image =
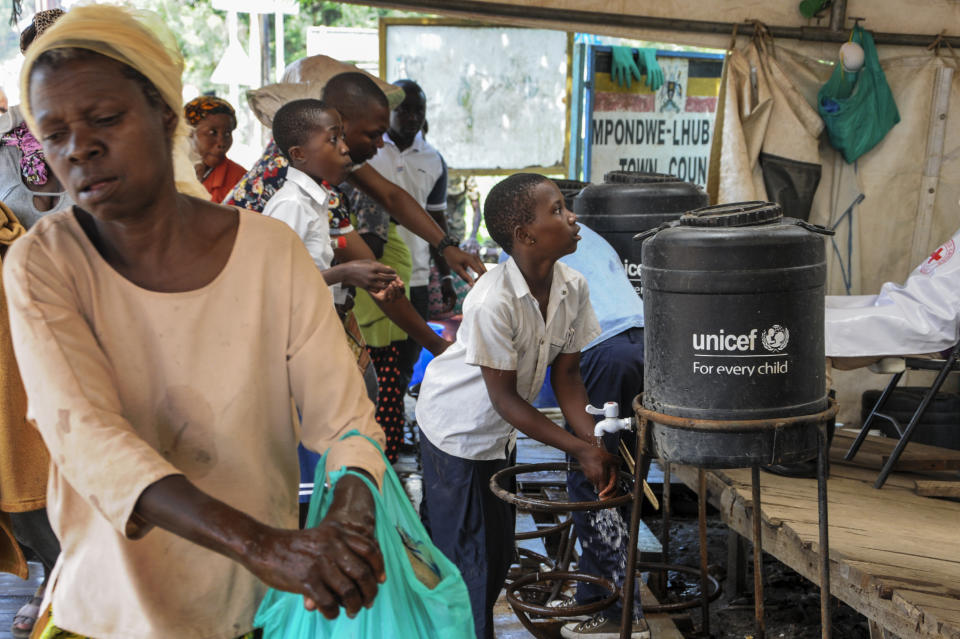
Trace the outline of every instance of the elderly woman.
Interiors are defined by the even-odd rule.
[[[47,216],[11,248],[4,274],[16,352],[34,419],[50,451],[49,514],[63,547],[45,600],[52,614],[42,622],[51,636],[119,637],[232,639],[251,632],[255,610],[267,586],[303,594],[305,606],[331,617],[371,604],[385,573],[374,535],[374,498],[361,480],[349,474],[337,483],[330,512],[317,528],[299,531],[297,525],[297,442],[328,453],[328,471],[351,466],[379,480],[384,468],[381,455],[368,439],[346,436],[355,430],[382,444],[382,438],[324,280],[298,237],[281,222],[186,195],[202,191],[186,158],[186,130],[179,117],[182,61],[171,37],[155,17],[108,4],[74,8],[33,44],[25,59],[20,82],[27,122],[43,143],[47,159],[77,204],[71,210]],[[290,424],[291,392],[303,417],[301,430]]]
[[[210,194],[210,199],[215,202],[222,202],[246,173],[246,169],[225,156],[233,144],[233,132],[237,126],[236,114],[232,106],[226,100],[213,96],[198,96],[184,106],[184,115],[187,122],[192,128],[191,139],[193,148],[200,160],[195,166],[197,177]]]

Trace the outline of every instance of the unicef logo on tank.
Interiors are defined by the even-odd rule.
[[[789,342],[789,330],[781,325],[775,324],[763,331],[755,328],[744,334],[728,333],[722,328],[718,333],[692,333],[692,345],[695,352],[755,352],[761,344],[765,350],[771,353],[780,353],[786,348]]]
[[[769,351],[775,353],[781,352],[787,347],[789,340],[789,330],[785,327],[778,324],[775,324],[764,331],[761,336],[761,341],[764,347]]]

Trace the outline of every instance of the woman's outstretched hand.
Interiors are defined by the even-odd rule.
[[[341,606],[351,618],[363,608],[372,606],[379,584],[385,580],[384,562],[375,535],[375,505],[368,487],[355,476],[345,475],[337,483],[333,504],[325,517],[316,527],[304,530],[292,530],[268,528],[253,545],[247,567],[266,584],[279,590],[303,594],[305,609],[319,611],[328,619],[337,618]]]

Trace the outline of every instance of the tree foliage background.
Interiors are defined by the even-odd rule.
[[[212,9],[211,0],[133,0],[137,6],[157,11],[178,37],[186,63],[184,82],[196,86],[201,92],[212,89],[223,89],[211,84],[209,79],[227,44],[226,13]],[[324,0],[299,0],[300,14],[284,16],[284,50],[287,64],[306,55],[306,31],[309,26],[331,26],[376,28],[381,17],[407,16],[418,15],[413,13]],[[246,50],[250,14],[239,14],[240,40]],[[274,15],[268,15],[269,24],[262,36],[269,39],[271,65],[274,58]],[[259,86],[259,70],[251,69],[251,86]]]
[[[225,87],[211,84],[210,78],[227,45],[226,13],[212,9],[211,0],[129,0],[128,4],[157,12],[176,35],[185,59],[186,65],[184,83],[195,86],[200,92],[214,90],[222,92]],[[306,31],[309,26],[328,26],[376,28],[380,17],[420,15],[413,13],[324,0],[299,0],[300,14],[284,16],[285,38],[285,58],[288,63],[306,55]],[[0,68],[3,74],[2,85],[9,92],[17,82],[19,50],[19,31],[28,25],[32,14],[28,1],[24,3],[22,19],[18,25],[10,25],[0,38]],[[246,50],[250,15],[240,14],[240,41]],[[270,39],[270,59],[272,64],[274,54],[273,31],[273,16],[269,15],[269,27],[264,36]],[[250,86],[260,86],[259,70],[251,69]],[[63,0],[62,5],[67,9],[76,0]]]

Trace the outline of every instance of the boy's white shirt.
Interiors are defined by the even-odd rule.
[[[422,133],[418,133],[410,147],[401,151],[387,133],[383,133],[383,146],[367,163],[385,178],[406,191],[428,212],[446,210],[446,195],[440,204],[431,205],[427,201],[437,182],[443,173],[443,162],[438,151],[423,138]],[[429,243],[402,225],[397,225],[397,232],[410,250],[413,267],[410,279],[410,286],[424,286],[429,283],[430,261],[431,260]]]
[[[262,214],[282,221],[294,230],[304,243],[318,269],[325,270],[331,267],[334,257],[334,252],[332,247],[328,212],[331,193],[307,174],[292,167],[288,167],[286,183],[269,200],[263,210]],[[336,303],[342,303],[346,294],[338,283],[330,287]]]
[[[494,410],[479,366],[517,372],[517,392],[525,401],[532,402],[539,393],[548,367],[559,353],[577,353],[600,334],[601,330],[590,303],[587,282],[579,272],[559,262],[555,264],[546,321],[514,260],[510,259],[490,270],[479,279],[464,301],[463,318],[455,343],[428,365],[422,384],[416,410],[417,421],[423,433],[433,445],[448,454],[466,459],[483,460],[504,459],[515,443],[516,430]]]
[[[295,168],[289,166],[286,182],[269,200],[263,210],[262,214],[282,221],[292,228],[303,241],[319,270],[330,268],[333,260],[333,250],[330,240],[328,210],[330,193],[309,176]]]

